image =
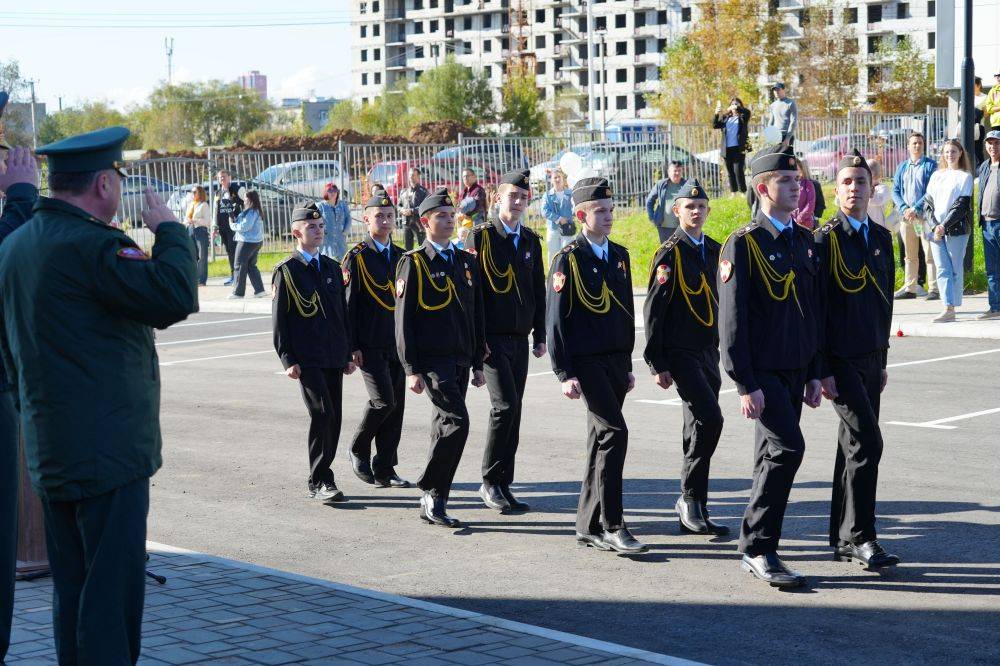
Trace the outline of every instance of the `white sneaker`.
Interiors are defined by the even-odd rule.
[[[244,297],[232,293],[226,296],[227,299],[243,299]]]
[[[257,292],[253,294],[253,298],[264,298],[268,295],[266,291],[260,291],[262,292]]]
[[[936,318],[931,321],[934,323],[947,323],[954,322],[956,319],[955,310],[945,310]]]
[[[925,297],[929,294],[928,293],[924,288],[919,285],[917,285],[916,292],[915,292],[918,297]]]

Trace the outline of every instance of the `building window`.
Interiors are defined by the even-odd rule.
[[[627,99],[627,95],[620,95],[616,97],[616,109],[621,110],[627,109],[628,105]]]
[[[858,54],[860,49],[858,41],[856,38],[847,38],[844,43],[844,52],[850,55],[854,55]]]
[[[367,3],[362,2],[359,6],[359,13],[362,14],[366,14],[367,12]]]
[[[855,6],[855,8],[849,8],[845,11],[845,15],[844,22],[847,24],[856,24],[858,21],[858,10]]]
[[[553,46],[558,46],[561,42],[562,37],[561,33],[557,33],[559,32],[553,34]]]
[[[463,29],[466,30],[471,30],[472,28],[472,18],[467,16],[463,18]]]
[[[363,107],[368,105],[369,101],[368,98],[362,98],[361,103]]]
[[[439,0],[429,0],[429,8],[434,9],[438,8],[439,4]]]
[[[487,39],[483,41],[482,46],[482,50],[484,53],[488,53],[492,52],[492,40]]]
[[[463,44],[463,53],[466,54],[471,54],[472,52],[472,42],[468,41],[464,41]]]
[[[927,13],[928,17],[936,17],[936,0],[929,0],[927,7]]]
[[[869,88],[877,85],[881,83],[881,68],[877,66],[870,66],[867,68],[868,80],[868,84]]]
[[[361,61],[363,62],[367,62],[368,58],[368,53],[366,49],[362,49],[361,52]]]
[[[595,17],[595,30],[607,30],[607,18],[604,16]]]
[[[535,49],[544,49],[546,46],[546,42],[545,35],[538,35],[535,39]]]
[[[639,67],[634,70],[635,83],[646,82],[646,67]]]
[[[616,83],[627,83],[627,69],[616,69]]]
[[[659,53],[663,53],[667,46],[667,41],[664,37],[657,40],[657,49]]]
[[[413,23],[413,30],[414,34],[423,34],[424,30],[424,25],[423,21],[417,21]]]
[[[927,49],[936,49],[936,32],[929,32],[927,35]]]
[[[492,67],[490,66],[484,66],[483,71],[486,78],[489,79],[492,77]]]
[[[378,62],[381,58],[381,50],[377,48],[373,50],[373,60]]]
[[[615,55],[627,55],[627,42],[617,42],[615,46]]]
[[[376,85],[380,85],[381,83],[381,72],[375,72],[374,75],[374,84]]]
[[[492,22],[493,14],[485,14],[483,17],[482,25],[483,29],[492,27]]]
[[[647,43],[645,39],[642,39],[635,41],[634,46],[636,56],[637,55],[641,55],[647,53]]]
[[[439,21],[435,19],[436,20],[431,20],[429,23],[429,31],[433,33],[437,31],[439,27]]]
[[[896,40],[895,40],[897,45],[901,45],[905,43],[907,39],[907,35],[897,34],[896,36]]]
[[[424,58],[425,54],[423,45],[414,47],[414,56],[412,57],[419,59]]]
[[[615,28],[626,28],[626,18],[627,18],[625,14],[620,14],[615,16]]]
[[[540,24],[545,22],[545,9],[537,9],[535,12],[535,22]]]
[[[378,24],[373,24],[373,36],[377,37],[380,36],[380,25]]]
[[[372,12],[377,14],[380,10],[380,2],[377,0],[373,2],[372,3]]]
[[[667,12],[666,10],[659,10],[656,14],[656,23],[659,25],[665,25],[668,23]]]
[[[536,74],[540,75],[544,75],[546,72],[546,63],[543,61],[536,63]]]
[[[367,37],[367,26],[365,25],[361,25],[360,28],[360,37],[363,39]]]
[[[869,36],[868,41],[867,53],[872,55],[877,53],[881,40],[880,36],[875,35]]]
[[[422,10],[423,8],[423,0],[413,0],[413,9],[416,10]]]
[[[646,24],[647,15],[645,11],[642,11],[635,14],[634,21],[635,27],[644,27]]]
[[[681,22],[691,22],[691,7],[681,7]]]
[[[635,98],[635,108],[637,111],[646,108],[646,103],[644,95],[640,93],[635,95],[634,100]]]
[[[367,73],[362,73],[361,76],[361,85],[363,86],[367,86],[368,84],[368,77]]]
[[[897,18],[902,19],[909,17],[909,2],[902,2],[897,5]]]
[[[867,10],[867,23],[874,23],[882,21],[882,5],[878,4],[874,4],[872,5],[868,5]]]

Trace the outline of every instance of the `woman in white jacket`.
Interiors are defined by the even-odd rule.
[[[948,140],[942,148],[938,169],[933,173],[927,187],[924,210],[930,208],[930,220],[924,231],[931,243],[931,248],[937,268],[937,282],[945,309],[933,322],[940,323],[955,321],[955,308],[962,304],[964,281],[963,261],[972,226],[971,221],[973,180],[969,156],[957,140]]]

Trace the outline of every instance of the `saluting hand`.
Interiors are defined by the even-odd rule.
[[[420,375],[409,375],[407,378],[407,388],[416,394],[421,394],[425,389],[424,383]]]
[[[166,205],[157,193],[150,188],[146,188],[143,193],[145,205],[141,213],[143,221],[149,228],[151,232],[155,234],[160,224],[164,222],[178,222],[176,216]]]
[[[28,148],[21,146],[16,146],[8,152],[5,169],[0,168],[0,191],[5,192],[13,185],[23,183],[32,185],[37,188],[39,183],[39,174],[36,160]]]
[[[665,390],[670,388],[673,382],[671,374],[668,372],[662,372],[655,375],[654,378],[656,385]]]
[[[578,379],[574,377],[562,382],[562,392],[564,396],[570,399],[579,399],[582,394],[581,388]]]

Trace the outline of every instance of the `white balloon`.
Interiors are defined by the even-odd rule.
[[[578,154],[569,150],[559,159],[559,167],[568,177],[572,177],[582,166],[583,162],[582,157]]]
[[[247,188],[245,187],[240,187],[238,191],[238,196],[241,200],[246,198]]]
[[[766,126],[763,131],[763,138],[766,145],[772,145],[780,143],[782,139],[782,132],[775,126]]]
[[[588,167],[582,167],[575,172],[572,176],[567,175],[567,181],[571,188],[579,181],[585,178],[589,178],[598,177],[599,175],[596,170]]]

